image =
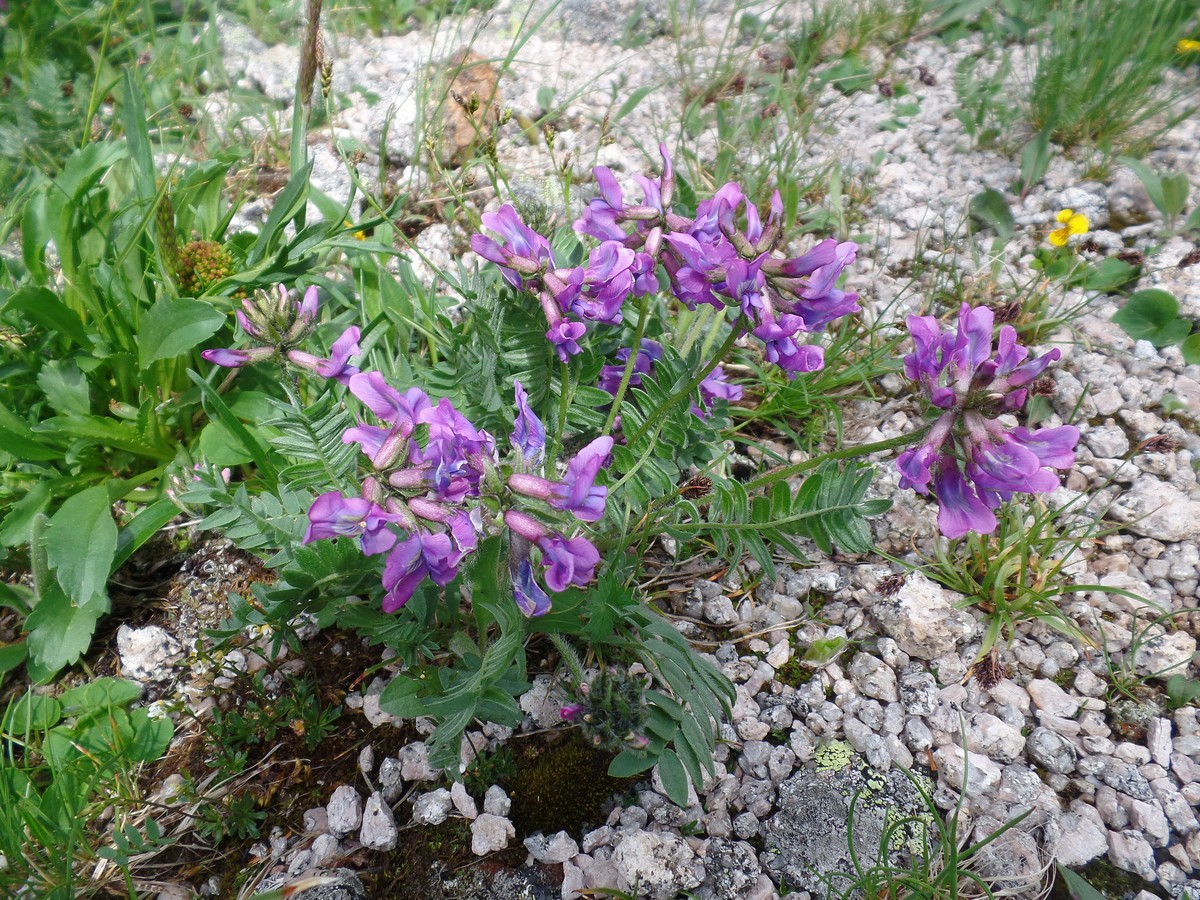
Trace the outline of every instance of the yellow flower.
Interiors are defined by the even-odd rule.
[[[1176,46],[1177,53],[1200,53],[1200,41],[1187,39],[1180,39]]]
[[[1048,238],[1050,243],[1057,247],[1066,246],[1071,236],[1083,234],[1088,231],[1089,225],[1087,217],[1081,213],[1077,213],[1070,209],[1062,209],[1055,218],[1062,225],[1050,233]]]

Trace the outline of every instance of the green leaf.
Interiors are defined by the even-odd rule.
[[[115,554],[111,565],[113,571],[121,565],[139,548],[143,545],[179,513],[179,508],[169,500],[164,499],[155,502],[139,511],[130,522],[119,531]]]
[[[1172,175],[1163,177],[1162,182],[1163,205],[1162,211],[1167,219],[1172,219],[1180,214],[1185,208],[1190,186],[1186,173],[1177,173]]]
[[[608,770],[609,776],[616,778],[626,778],[640,774],[652,768],[657,760],[653,755],[626,749],[621,751],[610,764]]]
[[[975,220],[993,229],[1002,240],[1007,241],[1012,237],[1015,229],[1015,219],[1007,202],[1000,192],[989,188],[972,197],[969,203],[969,215]]]
[[[1188,337],[1180,343],[1180,348],[1185,364],[1190,365],[1200,365],[1200,333],[1196,333]]]
[[[96,598],[106,596],[105,589],[117,548],[118,530],[112,516],[108,490],[102,485],[85,490],[69,498],[50,520],[46,540],[47,559],[50,567],[56,570],[59,583],[78,604],[84,605]]]
[[[67,306],[53,291],[45,287],[25,286],[9,296],[0,309],[19,313],[30,322],[39,326],[48,333],[68,337],[80,348],[89,348],[92,344],[77,311]]]
[[[0,730],[6,734],[14,734],[27,735],[35,731],[44,731],[62,719],[62,706],[56,699],[44,695],[27,692],[7,709],[0,723]]]
[[[29,634],[27,641],[31,663],[35,663],[45,673],[51,676],[66,666],[75,663],[90,645],[98,619],[108,611],[109,605],[106,598],[96,598],[82,606],[75,606],[57,584],[52,583],[49,590],[43,595],[25,622],[25,628]]]
[[[190,350],[216,333],[225,322],[225,316],[207,302],[185,298],[162,298],[142,316],[137,338],[139,354],[139,365],[144,370],[156,361],[175,357]]]
[[[428,701],[418,695],[423,687],[422,681],[401,675],[393,678],[384,688],[379,701],[381,710],[399,718],[415,718],[428,713]]]
[[[37,381],[51,407],[59,414],[66,416],[74,415],[85,416],[90,414],[90,395],[88,381],[74,361],[70,359],[54,359],[45,363],[38,374]]]
[[[1063,882],[1066,887],[1071,900],[1105,900],[1105,896],[1080,875],[1056,863],[1055,868],[1058,876]]]
[[[1051,146],[1048,133],[1043,132],[1028,143],[1022,152],[1021,157],[1020,192],[1023,197],[1033,185],[1040,181],[1048,169],[1051,156]]]
[[[63,705],[66,714],[71,715],[89,712],[100,709],[123,707],[137,700],[141,695],[142,688],[137,684],[127,680],[110,677],[102,677],[66,691],[58,698]]]
[[[824,70],[819,76],[822,83],[831,85],[842,93],[847,95],[870,88],[874,81],[873,70],[859,57],[852,53],[848,53],[835,63]]]
[[[613,116],[611,122],[616,123],[633,111],[640,103],[654,89],[654,85],[646,85],[634,91]]]
[[[668,798],[678,806],[686,809],[688,797],[688,777],[684,767],[675,751],[671,749],[665,749],[661,755],[658,762],[660,775]]]
[[[1111,256],[1103,260],[1093,267],[1084,270],[1081,278],[1069,280],[1069,286],[1080,285],[1086,290],[1108,293],[1116,290],[1136,279],[1138,274],[1138,267]]]
[[[25,662],[28,656],[28,648],[24,640],[0,647],[0,675],[16,669]]]
[[[58,459],[62,456],[62,452],[44,445],[38,434],[31,430],[27,423],[2,405],[0,405],[0,444],[5,452],[21,460],[30,461],[46,461]]]
[[[1191,212],[1183,226],[1183,231],[1190,232],[1200,232],[1200,205]]]
[[[1123,307],[1112,318],[1134,340],[1148,340],[1156,346],[1164,346],[1182,340],[1190,330],[1190,324],[1178,318],[1178,302],[1171,293],[1162,289],[1152,288],[1139,291],[1130,296]]]

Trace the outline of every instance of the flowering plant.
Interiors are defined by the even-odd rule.
[[[461,732],[476,718],[514,726],[522,716],[515,699],[528,687],[524,642],[538,633],[547,636],[570,671],[576,696],[563,713],[608,746],[622,746],[613,769],[629,775],[658,763],[673,797],[710,772],[718,721],[733,699],[732,686],[635,592],[640,565],[656,537],[707,541],[733,560],[749,552],[771,576],[774,549],[804,557],[798,539],[811,538],[819,549],[865,552],[874,544],[866,519],[887,510],[890,501],[866,499],[872,472],[849,457],[919,443],[900,456],[906,485],[937,494],[945,533],[988,529],[997,497],[1052,487],[1048,467],[1065,467],[1075,429],[1009,430],[996,417],[1019,408],[1033,382],[1057,352],[1030,361],[1007,328],[992,359],[990,312],[963,308],[958,335],[942,335],[932,317],[909,320],[918,346],[905,365],[940,416],[927,430],[863,447],[844,448],[740,482],[730,474],[721,428],[742,392],[727,364],[736,347],[780,371],[786,382],[825,366],[824,349],[813,340],[834,321],[858,309],[857,296],[837,286],[856,245],[827,238],[799,257],[776,256],[784,222],[777,192],[764,217],[737,184],[728,184],[690,211],[672,206],[678,182],[664,149],[662,176],[640,179],[642,202],[629,204],[611,171],[595,169],[599,193],[575,223],[575,233],[598,244],[588,251],[561,234],[539,235],[508,205],[482,217],[490,232],[471,241],[499,280],[459,285],[475,310],[453,341],[436,349],[445,363],[418,367],[379,352],[370,328],[346,327],[324,357],[301,349],[319,319],[317,291],[261,293],[236,316],[252,347],[207,351],[206,360],[237,370],[268,363],[279,367],[289,400],[270,424],[284,432],[280,465],[249,429],[235,433],[275,481],[276,502],[254,498],[205,469],[179,490],[179,499],[228,505],[209,518],[230,530],[280,514],[276,586],[258,589],[248,621],[265,610],[284,625],[298,612],[371,629],[403,665],[382,692],[381,708],[396,716],[434,716],[433,751],[440,765],[457,764]],[[610,674],[587,684],[576,642]],[[635,660],[648,680],[616,674]],[[696,347],[694,328],[705,321],[710,334]],[[366,606],[340,599],[359,594],[378,597]],[[646,686],[644,709],[633,697]],[[797,491],[786,480],[805,475]]]

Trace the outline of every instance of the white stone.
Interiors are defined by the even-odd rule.
[[[1050,856],[1063,866],[1072,868],[1082,866],[1107,852],[1108,848],[1107,832],[1094,808],[1089,808],[1089,812],[1075,811],[1065,814],[1057,822],[1057,842],[1052,844]]]
[[[612,858],[613,864],[627,883],[638,885],[639,896],[659,900],[673,900],[682,891],[690,890],[701,885],[704,873],[703,864],[697,860],[694,851],[683,838],[673,834],[636,831],[627,835],[616,848]]]
[[[566,831],[560,831],[547,838],[540,834],[536,834],[525,840],[524,845],[537,862],[547,864],[559,864],[572,859],[580,853],[579,845],[570,836]]]
[[[326,808],[327,820],[327,826],[331,834],[339,836],[347,834],[358,828],[361,822],[363,810],[362,799],[358,792],[352,785],[341,785],[334,791]]]
[[[415,742],[407,745],[400,750],[397,757],[400,764],[400,777],[406,782],[418,782],[433,781],[438,777],[438,773],[429,762],[429,747],[423,742]]]
[[[1153,849],[1141,834],[1132,830],[1125,830],[1120,832],[1108,832],[1109,852],[1110,861],[1118,867],[1148,879],[1153,877],[1156,866]]]
[[[1166,542],[1179,542],[1191,540],[1200,534],[1200,501],[1192,500],[1178,488],[1153,476],[1142,476],[1135,481],[1129,490],[1115,501],[1108,512],[1116,520],[1125,523],[1126,529],[1136,534]]]
[[[1069,695],[1058,685],[1051,681],[1043,679],[1033,679],[1027,686],[1027,690],[1035,705],[1041,710],[1050,715],[1069,719],[1079,711],[1079,701]]]
[[[413,821],[419,824],[428,825],[436,825],[446,821],[453,806],[453,802],[449,790],[443,788],[439,788],[416,797],[413,803]]]
[[[902,651],[918,659],[931,660],[952,653],[960,642],[967,640],[977,632],[977,625],[969,615],[954,606],[960,595],[945,590],[918,571],[908,575],[904,584],[894,597],[877,599],[871,607],[871,612],[879,622],[886,634],[894,639]]]
[[[970,716],[968,722],[967,741],[969,750],[980,753],[1000,762],[1014,762],[1022,756],[1025,746],[1025,739],[1020,730],[987,713],[980,713]]]
[[[1136,673],[1144,675],[1161,675],[1166,676],[1182,671],[1195,655],[1197,647],[1196,639],[1184,631],[1175,631],[1165,634],[1152,637],[1142,642],[1137,648],[1134,655],[1134,662]]]
[[[515,830],[513,825],[507,818],[487,813],[482,813],[472,822],[470,827],[472,836],[471,848],[474,855],[483,856],[506,848],[510,840],[515,837]]]
[[[387,851],[394,849],[397,843],[398,831],[391,808],[384,800],[381,793],[376,791],[369,796],[363,809],[360,841],[367,849]]]
[[[122,624],[117,631],[117,648],[121,663],[121,674],[136,681],[148,681],[169,677],[171,665],[182,655],[182,647],[172,635],[156,624],[137,629]]]
[[[966,751],[954,744],[949,744],[934,751],[934,758],[940,775],[944,777],[947,783],[956,790],[964,790],[970,796],[978,798],[992,792],[1000,782],[1002,772],[999,766],[987,757],[977,753]]]
[[[492,785],[487,790],[484,797],[483,806],[485,812],[496,816],[507,816],[511,808],[511,802],[505,791],[498,786]]]
[[[468,793],[464,785],[460,782],[454,782],[450,789],[452,802],[456,810],[465,818],[469,820],[476,818],[478,814],[477,804],[473,797]]]

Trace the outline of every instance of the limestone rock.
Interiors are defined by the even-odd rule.
[[[959,642],[967,640],[976,633],[977,625],[967,613],[954,607],[957,596],[931,581],[922,572],[912,572],[907,578],[903,587],[891,598],[880,597],[870,609],[887,635],[893,638],[902,651],[918,659],[932,660],[953,652]]]

